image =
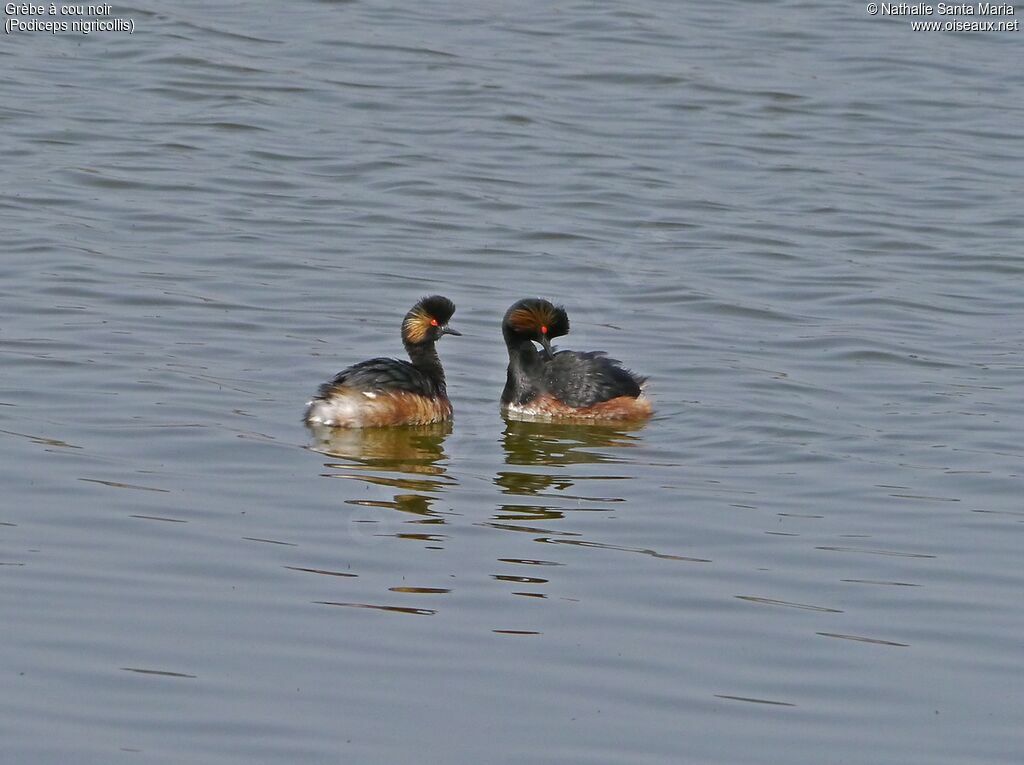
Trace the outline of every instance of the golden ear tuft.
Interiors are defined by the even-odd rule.
[[[568,320],[564,310],[545,300],[530,299],[521,301],[512,307],[508,312],[505,318],[505,323],[518,333],[536,333],[555,337],[568,333]]]
[[[423,342],[426,338],[432,326],[436,326],[436,320],[424,311],[415,309],[407,314],[403,322],[402,329],[402,336],[405,341],[415,344]]]
[[[510,313],[507,320],[508,324],[518,331],[523,332],[538,331],[541,326],[545,325],[546,321],[545,313],[542,308],[535,306],[517,308]]]
[[[402,328],[402,335],[404,340],[409,343],[416,344],[424,342],[430,339],[431,330],[446,325],[455,311],[455,304],[445,296],[434,295],[423,298],[417,302],[404,318]]]

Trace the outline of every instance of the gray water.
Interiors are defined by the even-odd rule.
[[[1,45],[0,472],[0,761],[7,763],[1011,763],[1022,757],[1024,261],[1021,257],[1022,33],[912,33],[908,19],[868,15],[861,3],[753,2],[401,3],[366,2],[174,3],[118,5],[110,16],[134,19],[135,33],[5,34]],[[539,294],[564,303],[574,324],[562,347],[606,350],[649,378],[656,418],[633,428],[505,423],[496,409],[506,361],[497,322],[514,299]],[[397,327],[412,302],[430,292],[452,297],[461,336],[440,343],[456,420],[434,429],[315,434],[299,422],[304,403],[323,379],[367,356],[402,354]]]

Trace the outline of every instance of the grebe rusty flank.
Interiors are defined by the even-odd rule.
[[[643,419],[651,415],[652,405],[642,390],[646,379],[622,367],[617,360],[609,358],[602,352],[551,351],[551,338],[569,334],[569,320],[565,309],[542,299],[523,299],[511,306],[503,317],[502,330],[509,355],[507,379],[501,399],[503,411],[510,415],[536,419],[566,419],[599,421]],[[544,351],[538,351],[533,342],[541,343]]]
[[[307,405],[304,419],[307,424],[354,428],[402,425],[420,425],[450,420],[453,408],[447,396],[444,372],[435,348],[436,341],[446,334],[461,335],[447,324],[456,309],[454,303],[446,297],[435,295],[421,299],[404,317],[401,330],[402,339],[411,362],[389,358],[374,358],[348,367],[320,387],[316,395]]]

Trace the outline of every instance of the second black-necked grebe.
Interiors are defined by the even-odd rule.
[[[456,309],[454,303],[445,297],[437,295],[421,299],[405,316],[401,330],[402,339],[411,362],[390,358],[374,358],[348,367],[320,387],[316,395],[307,405],[304,419],[307,424],[354,428],[401,425],[422,425],[451,419],[452,407],[447,395],[444,372],[435,348],[436,341],[446,334],[460,335],[447,324]]]
[[[507,310],[502,323],[502,330],[509,356],[506,384],[501,399],[503,410],[510,415],[541,419],[610,420],[635,420],[648,417],[652,412],[651,402],[643,393],[644,378],[634,374],[601,352],[552,351],[550,340],[569,333],[569,321],[565,310],[544,299],[533,298],[518,301]],[[538,351],[533,342],[541,343],[543,350]]]

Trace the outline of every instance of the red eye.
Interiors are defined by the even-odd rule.
[[[439,326],[439,324],[437,320],[432,318],[430,322],[431,326],[435,326],[433,327]]]
[[[547,334],[548,330],[547,326],[543,326],[543,324],[540,329],[542,334]]]

